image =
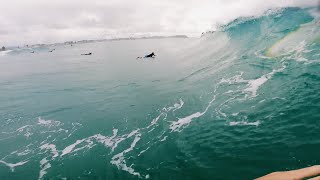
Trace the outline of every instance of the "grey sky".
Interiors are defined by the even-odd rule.
[[[96,39],[128,36],[136,34],[156,34],[154,35],[174,34],[200,35],[201,32],[214,29],[217,24],[222,24],[240,16],[257,15],[268,9],[277,7],[296,6],[302,7],[309,6],[315,6],[318,0],[213,0],[52,0],[9,0],[11,1],[0,0],[0,45],[16,45],[30,43],[47,43],[60,42],[69,40]]]

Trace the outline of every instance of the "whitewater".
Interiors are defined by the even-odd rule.
[[[319,154],[320,142],[320,91],[320,21],[315,8],[281,8],[267,11],[263,15],[255,17],[240,17],[221,27],[215,33],[207,33],[199,38],[174,38],[107,41],[73,44],[60,44],[26,48],[14,48],[0,53],[0,179],[182,179],[253,179],[274,171],[289,170],[320,164]],[[135,59],[150,52],[156,52],[156,59]],[[92,56],[80,56],[91,51]]]

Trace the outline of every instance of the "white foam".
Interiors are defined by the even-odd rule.
[[[38,119],[38,123],[37,124],[39,125],[51,127],[54,126],[60,126],[61,124],[61,122],[59,121],[52,120],[48,120],[42,119],[40,116]]]
[[[111,150],[114,151],[114,150],[120,142],[126,139],[127,138],[121,137],[116,137],[118,132],[118,129],[113,129],[113,135],[110,137],[104,136],[100,134],[98,134],[91,137],[95,139],[99,142],[103,144],[107,147],[111,147]]]
[[[49,161],[45,158],[43,158],[40,162],[40,164],[41,166],[47,163]]]
[[[161,142],[166,140],[168,136],[164,136],[166,137],[162,137],[164,138],[160,140]]]
[[[52,133],[63,132],[68,133],[68,130],[60,128],[58,130],[44,131],[39,132],[42,134],[48,133]]]
[[[110,147],[113,152],[114,150],[120,142],[138,133],[139,130],[135,130],[128,134],[126,138],[122,137],[117,137],[118,129],[113,129],[113,135],[110,137],[104,136],[100,134],[97,134],[84,139],[78,140],[74,143],[68,146],[62,150],[62,154],[59,156],[61,157],[67,154],[81,150],[85,148],[91,148],[96,145],[93,142],[93,140],[95,140],[100,143],[101,143],[107,147]],[[83,146],[82,147],[76,148],[76,146],[84,142],[87,144]]]
[[[79,144],[86,140],[87,139],[80,139],[82,140],[78,140],[74,143],[68,146],[63,150],[61,155],[59,156],[61,157],[69,153],[71,153],[74,148]]]
[[[28,138],[32,135],[33,135],[32,128],[36,125],[25,125],[19,128],[14,131],[10,132],[3,132],[1,133],[9,134],[16,133],[16,131],[19,135],[23,133],[24,136]],[[49,128],[55,126],[60,126],[61,124],[61,122],[59,121],[49,120],[45,120],[40,117],[38,119],[37,125],[49,127]],[[46,133],[54,133],[62,131],[65,131],[67,134],[67,130],[62,129],[60,128],[59,130],[47,131],[42,131],[40,132],[41,134]]]
[[[183,102],[181,98],[180,101],[180,103],[175,103],[174,106],[173,112],[174,111],[178,110],[182,108],[184,104],[184,100]]]
[[[257,96],[257,92],[260,87],[270,79],[272,78],[272,76],[278,72],[279,72],[283,71],[286,67],[287,66],[283,65],[284,66],[278,69],[274,70],[271,72],[267,74],[263,75],[259,78],[253,80],[249,80],[248,83],[248,85],[246,89],[244,89],[244,92],[250,92],[252,98]]]
[[[40,167],[41,169],[39,173],[39,178],[37,179],[41,180],[43,177],[47,172],[46,170],[50,168],[51,166],[51,164],[47,162],[50,162],[45,158],[41,160],[40,163]]]
[[[12,51],[13,50],[8,50],[4,51],[0,51],[0,56],[4,56],[8,54],[8,53]]]
[[[310,60],[304,64],[311,64],[316,63],[316,64],[320,63],[320,60]]]
[[[232,126],[259,126],[260,125],[260,121],[252,122],[241,121],[237,122],[229,122],[229,125]]]
[[[266,101],[266,99],[262,99],[264,100],[261,100],[257,103],[262,103]]]
[[[273,97],[272,100],[278,99],[283,100],[284,100],[285,102],[286,98],[278,97]]]
[[[23,132],[25,128],[31,127],[31,125],[27,125],[23,126],[17,129],[16,132]]]
[[[304,40],[300,42],[298,46],[291,51],[288,52],[290,53],[294,53],[289,57],[287,58],[293,59],[299,62],[305,62],[309,60],[304,57],[303,58],[303,54],[309,52],[309,50],[306,50],[307,44],[305,40]]]
[[[172,123],[171,125],[170,123],[170,129],[173,131],[179,131],[181,127],[186,125],[190,123],[193,120],[191,119],[197,118],[203,115],[205,113],[201,112],[203,113],[199,112],[197,112],[193,114],[186,117],[182,118],[177,121]]]
[[[34,134],[28,131],[23,135],[28,138],[32,135]]]
[[[111,150],[114,151],[114,150],[118,145],[119,143],[126,139],[127,138],[120,137],[119,138],[115,138],[114,141],[114,145],[113,145]]]
[[[111,147],[115,144],[114,143],[112,140],[113,137],[110,138],[102,135],[100,134],[99,134],[92,136],[94,138],[99,142],[105,145],[106,146]]]
[[[229,94],[235,92],[233,90],[229,90],[229,91],[222,93],[225,94]]]
[[[173,106],[169,107],[165,107],[162,109],[166,112],[168,112],[172,110],[173,111],[175,111],[182,108],[184,104],[184,101],[181,99],[179,99],[179,102],[175,103]]]
[[[168,107],[165,107],[161,110],[164,111],[160,113],[157,117],[152,120],[150,124],[146,127],[148,129],[152,127],[157,124],[157,123],[162,116],[164,116],[163,120],[164,119],[166,119],[167,115],[167,113],[171,111],[173,112],[182,108],[184,104],[184,101],[181,99],[178,100],[180,101],[176,103],[172,106]],[[154,129],[154,128],[150,130],[149,129],[148,133],[152,132]]]
[[[134,130],[126,136],[128,137],[126,138],[132,137],[132,136],[137,134],[139,131],[139,129],[135,130]]]
[[[11,154],[15,154],[19,151],[14,151],[9,154],[13,155]]]
[[[147,132],[149,133],[155,130],[155,127],[152,128],[152,129]]]
[[[156,124],[162,115],[164,115],[164,113],[161,113],[160,115],[153,119],[149,126],[146,127],[147,129],[151,127]]]
[[[24,151],[16,154],[19,156],[24,156],[30,153],[31,152],[33,152],[29,149],[27,149]]]
[[[270,79],[275,73],[283,71],[286,67],[284,64],[281,68],[274,70],[271,72],[267,74],[265,74],[260,77],[256,79],[250,80],[245,80],[242,78],[243,72],[240,72],[240,74],[234,76],[226,79],[224,78],[223,77],[219,83],[220,84],[234,84],[243,83],[247,83],[247,85],[246,89],[242,90],[245,92],[249,92],[251,93],[251,97],[256,97],[258,89]],[[231,92],[233,91],[227,91],[229,92],[225,92],[226,95]],[[220,113],[224,116],[226,114],[222,113]]]
[[[40,162],[40,167],[41,169],[39,173],[39,178],[38,178],[39,180],[43,178],[43,177],[47,172],[46,170],[50,168],[51,166],[51,165],[47,159],[48,158],[43,158]],[[59,154],[56,148],[56,145],[47,143],[40,146],[41,151],[42,150],[50,150],[53,156],[52,156],[51,160],[52,160],[59,156]]]
[[[244,80],[242,77],[242,76],[244,72],[240,72],[240,74],[234,76],[226,79],[224,78],[221,79],[219,83],[220,84],[230,84],[243,83],[247,83],[248,81],[249,80]]]
[[[126,171],[136,176],[143,177],[140,173],[135,171],[132,167],[133,165],[128,166],[126,163],[125,156],[128,153],[133,150],[137,143],[141,139],[141,135],[140,131],[145,130],[149,128],[154,128],[158,121],[163,117],[165,118],[167,116],[167,112],[171,111],[175,111],[183,107],[184,103],[180,98],[179,102],[175,103],[172,107],[164,108],[162,112],[157,117],[153,119],[147,127],[140,129],[134,130],[127,134],[118,137],[118,129],[113,129],[113,134],[111,137],[105,136],[101,134],[97,134],[86,138],[77,140],[72,144],[64,148],[61,153],[60,156],[61,157],[71,153],[74,153],[85,148],[90,148],[95,146],[94,140],[106,146],[107,147],[111,148],[112,152],[115,150],[119,143],[129,138],[134,137],[134,139],[130,146],[130,147],[119,153],[113,156],[110,163],[116,165],[118,169]],[[49,120],[44,120],[39,117],[39,124],[44,125],[48,125],[53,124],[60,125],[60,122]],[[54,152],[58,153],[53,155],[54,157],[59,156],[59,154],[54,146],[48,144],[42,145],[42,149],[50,149],[52,153]],[[150,148],[149,146],[148,148],[140,152],[138,156],[142,154]],[[144,177],[149,178],[149,174]],[[167,137],[164,137],[163,140],[164,141]]]
[[[125,154],[131,151],[132,151],[136,144],[141,138],[141,134],[136,132],[135,133],[135,138],[131,144],[131,146],[127,149],[119,153],[112,157],[112,161],[111,159],[110,163],[116,165],[118,169],[120,169],[128,172],[133,175],[140,177],[141,177],[140,173],[135,171],[131,166],[129,168],[126,164],[125,158]],[[131,132],[130,134],[132,134]]]
[[[175,121],[171,123],[169,128],[172,130],[170,131],[179,132],[183,129],[180,129],[185,126],[189,125],[192,120],[192,119],[201,117],[202,116],[205,114],[215,99],[216,97],[216,95],[215,95],[212,100],[211,100],[206,108],[203,112],[197,112],[186,117],[182,118],[181,118],[177,121]]]
[[[58,151],[57,150],[55,145],[53,144],[47,144],[49,143],[43,145],[39,148],[42,150],[45,149],[47,150],[51,150],[52,154],[53,154],[52,158],[58,157],[59,155]]]
[[[18,132],[18,133],[22,133],[25,132],[24,135],[24,136],[29,137],[33,134],[30,132],[30,127],[32,127],[32,125],[27,125],[23,126],[19,128],[14,131],[10,132],[1,132],[5,134],[10,134]]]
[[[12,172],[14,172],[15,167],[21,166],[28,162],[29,161],[24,161],[16,163],[12,164],[14,163],[8,163],[2,160],[0,160],[0,163],[2,163],[9,167]]]
[[[73,149],[72,153],[74,153],[81,150],[86,149],[90,149],[95,146],[97,145],[95,144],[94,143],[91,138],[90,139],[86,139],[85,142],[87,143],[83,146],[78,148]]]
[[[264,75],[259,78],[254,80],[250,80],[248,83],[248,87],[243,91],[251,92],[252,97],[256,97],[257,95],[257,91],[261,85],[262,85],[270,79],[271,75],[267,74],[268,75]]]
[[[131,144],[130,148],[127,149],[123,152],[127,153],[131,151],[132,151],[136,144],[141,138],[141,134],[139,133],[138,132],[135,136],[135,138]]]
[[[264,54],[260,54],[262,53],[258,51],[254,53],[257,57],[264,59],[271,59],[271,57],[263,55]]]
[[[138,155],[139,156],[146,152],[150,147],[149,147],[146,149],[141,151]]]
[[[78,130],[76,127],[78,126],[78,127],[83,125],[79,123],[72,123],[73,129],[72,127],[71,132],[66,138],[65,136],[64,140],[70,137],[74,132]]]

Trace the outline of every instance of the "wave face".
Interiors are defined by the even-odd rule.
[[[0,179],[169,179],[239,179],[253,179],[270,172],[300,168],[320,163],[318,156],[320,116],[320,21],[310,13],[316,9],[285,8],[266,12],[262,17],[239,18],[222,27],[217,32],[206,34],[201,38],[179,39],[159,39],[99,42],[69,45],[57,45],[20,50],[13,50],[0,57]],[[157,55],[155,59],[134,59],[150,51],[154,51]],[[83,56],[79,54],[92,52],[92,56]],[[47,49],[56,49],[50,54]]]

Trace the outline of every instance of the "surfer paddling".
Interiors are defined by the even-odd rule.
[[[80,55],[92,55],[91,51],[90,53],[82,54]]]
[[[143,57],[137,57],[137,59],[148,58],[154,58],[156,56],[153,51],[152,53],[147,55]]]

